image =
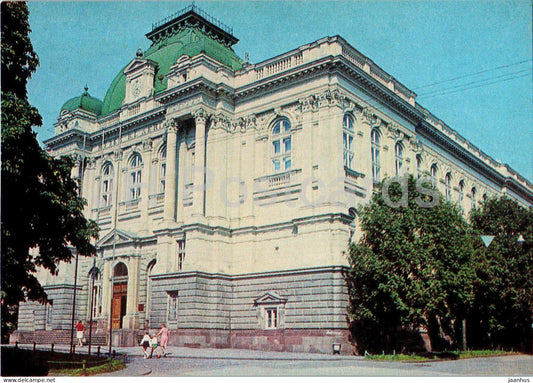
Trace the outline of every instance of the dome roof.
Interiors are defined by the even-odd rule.
[[[65,102],[61,108],[61,112],[65,110],[68,111],[72,111],[77,109],[81,109],[92,113],[98,116],[101,115],[103,102],[96,98],[91,96],[88,92],[88,88],[86,86],[84,92],[81,96],[75,97]]]
[[[142,58],[151,60],[157,63],[157,67],[154,80],[154,92],[157,93],[167,89],[167,80],[165,76],[169,71],[170,67],[176,63],[179,57],[186,55],[190,57],[203,53],[224,65],[234,70],[241,69],[243,60],[238,57],[231,47],[238,40],[229,34],[225,35],[219,29],[215,30],[212,24],[194,12],[190,12],[152,31],[146,36],[153,41],[151,47],[143,53]],[[116,76],[106,94],[103,104],[102,111],[103,116],[120,108],[125,97],[126,83],[126,77],[123,72],[125,66]],[[190,23],[193,18],[194,23]],[[185,21],[190,21],[186,25]]]

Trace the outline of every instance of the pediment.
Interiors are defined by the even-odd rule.
[[[253,301],[256,306],[259,305],[267,305],[272,304],[277,305],[286,303],[288,299],[283,297],[277,293],[275,292],[268,292]]]
[[[125,75],[127,75],[132,72],[139,70],[147,66],[151,66],[156,67],[158,64],[154,61],[147,59],[134,58],[123,71]]]
[[[138,240],[136,236],[130,233],[121,230],[113,229],[104,236],[98,241],[98,247],[103,247],[112,246],[113,244],[118,245],[130,244]]]

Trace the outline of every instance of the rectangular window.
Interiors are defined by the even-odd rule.
[[[284,160],[285,170],[289,170],[291,167],[291,158],[289,157],[288,157],[284,158]]]
[[[403,161],[399,159],[396,159],[396,174],[399,175],[401,171],[403,165]]]
[[[265,312],[266,326],[267,329],[274,329],[278,327],[278,311],[277,307],[268,307],[270,308],[265,308]]]
[[[160,173],[160,180],[159,191],[160,193],[164,193],[165,191],[165,186],[166,168],[166,163],[162,163],[164,164],[161,164]]]
[[[181,240],[177,242],[178,244],[178,253],[177,264],[178,270],[182,270],[185,257],[185,240]]]
[[[291,139],[290,137],[283,139],[284,148],[284,152],[287,153],[291,151]]]
[[[96,284],[93,288],[93,307],[92,305],[93,313],[93,318],[98,318],[101,314],[101,286]]]
[[[278,140],[274,141],[273,140],[274,154],[279,154],[280,152],[280,141]]]
[[[380,164],[379,154],[379,150],[375,148],[372,148],[371,155],[372,153],[372,169],[373,181],[375,182],[379,182],[380,178],[380,169],[379,162]]]
[[[110,205],[111,203],[111,198],[112,180],[104,180],[102,186],[102,198],[103,206],[105,207]]]
[[[53,316],[53,300],[51,300],[45,304],[45,315],[46,325],[49,326],[52,324]]]
[[[167,291],[168,296],[167,307],[167,321],[171,321],[176,322],[178,319],[178,291],[176,290],[174,291]]]
[[[279,171],[280,169],[280,163],[279,159],[274,159],[273,161],[273,165],[274,171]]]

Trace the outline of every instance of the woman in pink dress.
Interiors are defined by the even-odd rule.
[[[158,337],[159,335],[161,340],[160,345],[161,349],[163,353],[163,357],[167,357],[166,354],[166,347],[168,343],[169,332],[168,328],[166,328],[165,324],[161,324],[161,329],[157,335]]]

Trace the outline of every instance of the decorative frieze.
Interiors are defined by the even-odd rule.
[[[342,107],[346,98],[345,94],[337,89],[331,90],[328,89],[322,92],[315,96],[318,100],[318,108],[329,106],[338,106]]]
[[[310,95],[306,97],[299,99],[299,106],[300,110],[302,113],[310,111],[317,111],[318,109],[318,101],[315,95]]]
[[[216,115],[211,116],[211,122],[210,129],[221,129],[228,132],[231,132],[232,128],[232,123],[230,117],[225,114],[221,112]]]

